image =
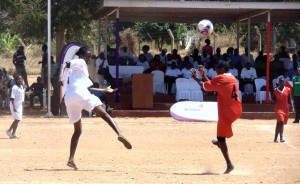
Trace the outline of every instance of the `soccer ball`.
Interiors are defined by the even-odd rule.
[[[211,21],[206,19],[202,20],[198,23],[198,30],[201,36],[209,36],[213,31],[213,25]]]

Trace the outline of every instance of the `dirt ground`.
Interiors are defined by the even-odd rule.
[[[67,117],[57,118],[47,118],[40,116],[25,116],[16,133],[21,139],[9,139],[5,133],[12,121],[10,115],[0,115],[0,183],[141,183],[235,183],[252,184],[263,183],[300,183],[300,125],[291,123],[291,118],[285,128],[286,143],[273,143],[273,137],[275,125],[274,120],[239,120],[234,123],[234,136],[228,140],[229,152],[235,168],[229,175],[221,174],[225,171],[226,165],[219,149],[211,144],[211,140],[215,135],[216,123],[203,123],[181,122],[176,121],[171,118],[115,118],[124,134],[132,142],[133,150],[126,150],[119,141],[111,128],[100,118],[83,118],[83,132],[77,150],[75,161],[79,169],[74,170],[66,166],[69,153],[70,138],[73,132],[73,126],[69,124]]]

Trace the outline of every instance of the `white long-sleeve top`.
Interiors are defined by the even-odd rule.
[[[241,72],[241,78],[244,79],[252,79],[252,80],[256,78],[257,78],[257,74],[255,68],[251,67],[250,67],[249,71],[247,68],[243,68]]]

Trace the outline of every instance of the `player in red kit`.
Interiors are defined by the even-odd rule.
[[[192,69],[191,72],[193,77],[198,83],[201,86],[207,91],[217,91],[218,114],[217,135],[217,140],[213,140],[213,144],[218,146],[221,150],[227,164],[227,168],[224,174],[228,174],[234,169],[234,165],[232,163],[230,159],[226,142],[226,138],[229,138],[233,136],[232,127],[232,123],[241,116],[242,111],[242,107],[240,99],[238,95],[238,85],[235,77],[229,73],[228,74],[229,68],[229,64],[226,62],[221,62],[217,64],[215,69],[218,75],[211,80],[208,79],[204,72],[204,69],[202,65],[199,65],[199,72],[203,79],[203,83],[198,77],[195,69]]]
[[[273,99],[275,103],[275,110],[277,122],[275,130],[275,133],[274,142],[278,142],[277,139],[279,133],[280,135],[280,142],[285,142],[283,135],[284,125],[287,124],[288,119],[289,115],[289,110],[288,101],[291,100],[291,91],[289,87],[285,87],[285,80],[282,76],[278,81],[279,85],[278,87],[274,89],[273,98]]]

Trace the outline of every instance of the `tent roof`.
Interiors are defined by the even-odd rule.
[[[224,23],[232,23],[238,20],[242,21],[251,18],[251,22],[267,22],[267,11],[271,11],[271,22],[287,22],[300,23],[300,2],[235,2],[192,0],[187,1],[183,0],[140,0],[103,0],[102,3],[93,19],[103,19],[108,15],[114,12],[118,7],[119,9],[120,21],[131,22],[147,21],[148,22],[166,22],[189,23],[196,23],[203,19],[208,19],[213,22]],[[109,20],[114,20],[116,16],[109,16]]]

